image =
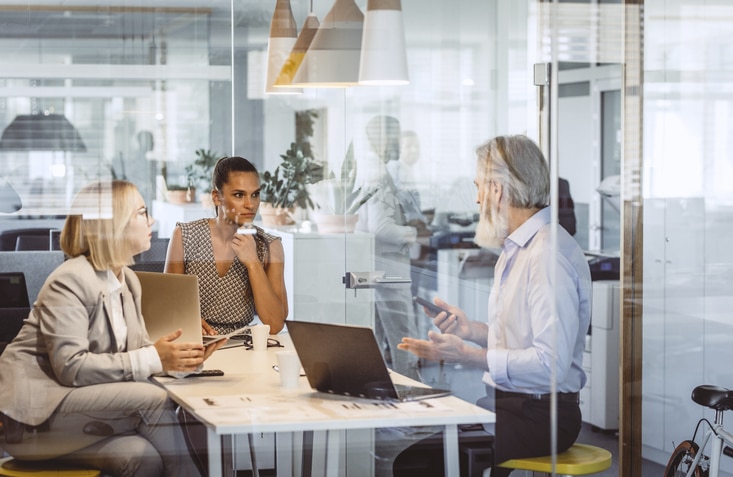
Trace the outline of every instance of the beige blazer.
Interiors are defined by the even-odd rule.
[[[129,352],[119,352],[112,326],[110,297],[106,271],[96,272],[84,256],[65,261],[49,276],[42,288],[30,314],[18,335],[0,357],[0,411],[14,419],[29,425],[39,425],[49,418],[66,395],[75,387],[111,382],[132,381],[133,377]],[[126,350],[132,350],[151,345],[141,313],[140,300],[141,286],[133,271],[124,267],[125,283],[122,294],[124,315],[128,328]]]

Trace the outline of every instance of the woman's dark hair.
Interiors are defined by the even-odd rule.
[[[212,185],[214,190],[220,191],[229,180],[230,174],[233,172],[249,172],[258,174],[256,167],[248,160],[239,156],[233,156],[229,157],[223,157],[218,160],[214,168],[212,176]]]

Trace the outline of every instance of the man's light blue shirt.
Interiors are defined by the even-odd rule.
[[[484,382],[501,390],[528,393],[550,393],[554,365],[558,392],[577,392],[586,384],[586,376],[582,368],[583,352],[591,314],[592,286],[587,260],[577,242],[561,227],[557,226],[557,251],[552,250],[550,208],[546,207],[535,214],[505,239],[494,273],[494,281],[488,302],[488,350],[486,356],[489,372],[484,373]],[[553,260],[555,264],[554,275],[552,269]]]

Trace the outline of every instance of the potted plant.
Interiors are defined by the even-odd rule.
[[[182,204],[194,202],[196,195],[196,189],[190,184],[168,184],[166,187],[166,198],[168,202],[175,204]]]
[[[353,157],[353,140],[349,147],[344,161],[342,165],[339,178],[331,171],[328,178],[313,184],[309,186],[310,196],[315,205],[314,210],[311,216],[316,223],[320,232],[329,233],[348,233],[353,231],[358,220],[357,210],[363,205],[378,191],[377,186],[364,190],[360,187],[355,189],[356,167],[356,162]]]
[[[196,158],[193,163],[186,165],[184,169],[185,174],[182,176],[184,180],[182,184],[166,184],[166,196],[168,201],[172,203],[186,203],[195,202],[197,190],[201,192],[203,196],[210,196],[211,188],[211,175],[214,167],[218,159],[218,154],[202,148],[195,151]]]
[[[205,206],[213,206],[211,199],[213,169],[220,157],[219,154],[210,150],[201,148],[195,151],[196,158],[193,163],[186,166],[185,170],[188,183],[199,192],[199,200]]]
[[[261,201],[260,212],[264,225],[286,225],[294,223],[292,216],[295,206],[305,209],[314,207],[307,186],[323,179],[323,167],[320,163],[305,155],[302,148],[296,143],[291,143],[290,147],[285,154],[281,155],[282,161],[273,172],[266,171],[260,174],[260,195]]]

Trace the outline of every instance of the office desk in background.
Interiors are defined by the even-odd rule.
[[[235,474],[234,458],[237,450],[233,448],[234,436],[276,432],[276,464],[278,476],[299,475],[302,452],[299,437],[304,431],[325,431],[325,441],[319,445],[320,432],[314,440],[313,468],[320,466],[319,459],[324,458],[323,471],[312,474],[335,476],[373,475],[373,430],[380,427],[445,425],[445,475],[458,477],[459,473],[458,424],[494,423],[494,414],[453,396],[406,403],[394,403],[320,394],[310,388],[305,377],[300,378],[299,388],[281,389],[278,374],[271,368],[276,362],[275,352],[281,348],[270,348],[266,351],[258,352],[236,347],[217,351],[206,363],[207,369],[223,369],[226,375],[220,377],[183,379],[158,378],[174,400],[193,414],[207,426],[210,477]],[[282,333],[276,337],[286,348],[293,348],[288,335]],[[395,374],[394,381],[408,383],[409,379]]]

